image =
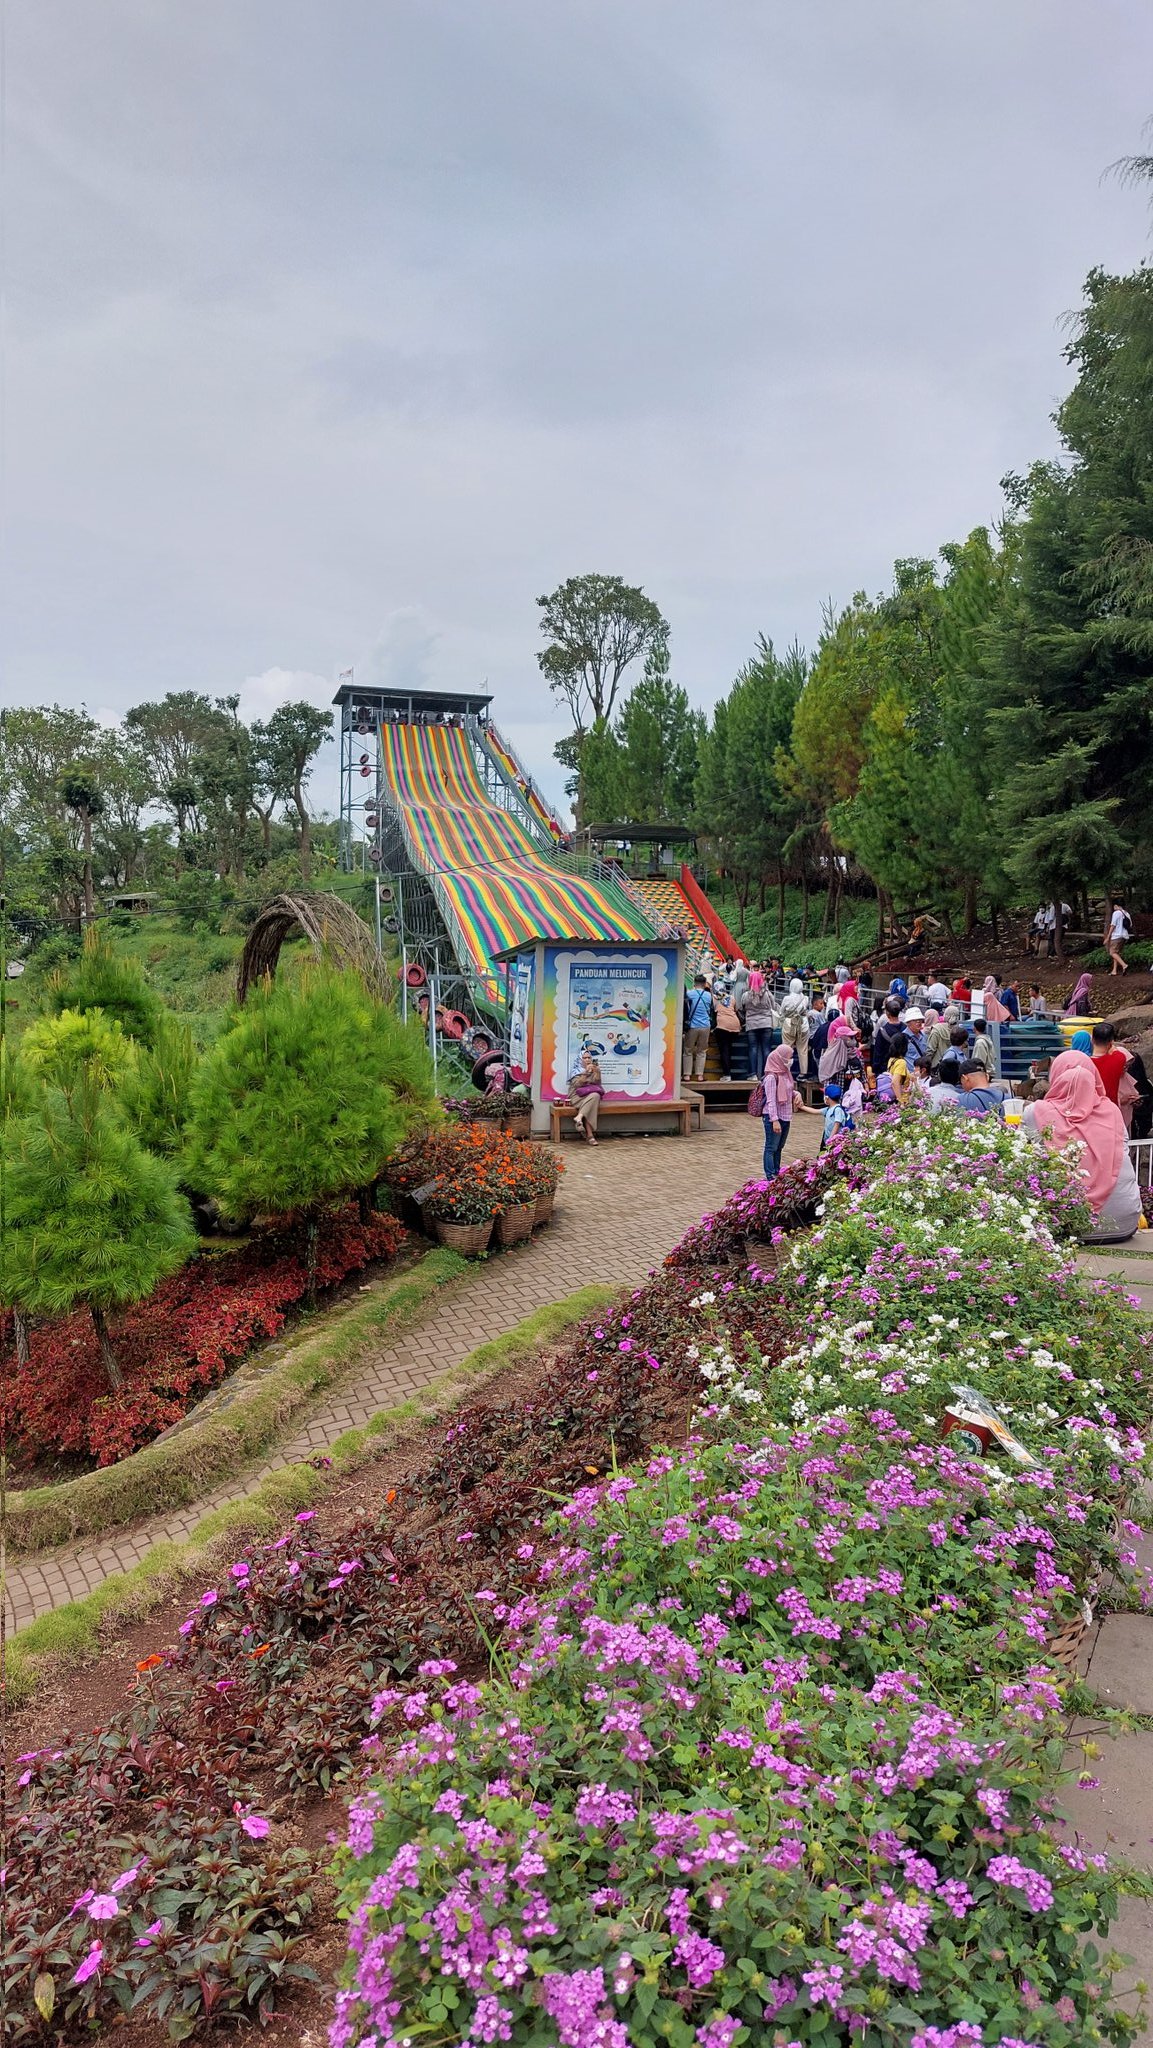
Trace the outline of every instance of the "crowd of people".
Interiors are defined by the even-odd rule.
[[[845,963],[821,977],[808,970],[787,972],[776,959],[763,963],[732,960],[714,968],[706,961],[686,996],[683,1078],[702,1078],[710,1042],[715,1038],[723,1075],[731,1075],[736,1036],[744,1032],[754,1086],[749,1109],[764,1120],[764,1176],[777,1174],[793,1116],[814,1113],[824,1117],[823,1145],[870,1110],[918,1106],[931,1114],[1008,1117],[1040,1141],[1063,1144],[1073,1132],[1099,1155],[1092,1177],[1092,1195],[1100,1195],[1108,1164],[1117,1168],[1103,1196],[1094,1235],[1113,1242],[1137,1229],[1141,1205],[1126,1140],[1153,1132],[1153,1088],[1140,1055],[1118,1042],[1113,1025],[1102,1019],[1073,1034],[1069,1051],[1032,1062],[1026,1079],[1015,1087],[1000,1076],[999,1041],[1002,1028],[1027,1017],[1092,1016],[1092,973],[1081,974],[1061,1010],[1052,1013],[1040,986],[987,974],[977,990],[963,974],[951,977],[930,968],[912,984],[898,974],[879,990],[868,967],[854,975]],[[807,1103],[801,1083],[815,1083],[820,1103]]]

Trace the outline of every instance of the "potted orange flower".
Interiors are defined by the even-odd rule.
[[[491,1183],[497,1197],[496,1240],[503,1245],[521,1241],[530,1235],[534,1223],[537,1193],[532,1149],[506,1140],[503,1154],[492,1154]]]
[[[531,1167],[535,1192],[534,1227],[550,1220],[553,1212],[559,1179],[564,1170],[564,1163],[552,1152],[542,1147],[533,1147],[531,1157]]]

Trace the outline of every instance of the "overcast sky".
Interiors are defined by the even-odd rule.
[[[554,791],[551,745],[562,729],[536,669],[537,596],[568,575],[596,569],[642,584],[672,622],[674,674],[703,706],[726,688],[759,634],[813,643],[824,602],[885,585],[895,555],[926,553],[998,514],[1000,475],[1055,450],[1049,415],[1066,387],[1062,326],[1091,264],[1129,269],[1149,252],[1148,198],[1101,176],[1110,161],[1139,147],[1153,106],[1153,9],[1143,0],[401,0],[7,0],[6,329],[0,702],[82,702],[103,716],[170,689],[239,690],[249,714],[302,694],[326,703],[344,667],[366,679],[492,688],[497,716]]]

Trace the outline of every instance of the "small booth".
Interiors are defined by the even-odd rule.
[[[509,1068],[514,1079],[531,1087],[533,1134],[547,1135],[554,1124],[554,1108],[568,1099],[570,1081],[586,1048],[596,1057],[606,1090],[601,1115],[611,1117],[611,1130],[636,1133],[688,1128],[688,1106],[680,1094],[685,950],[683,942],[645,943],[541,938],[500,956],[507,962]]]

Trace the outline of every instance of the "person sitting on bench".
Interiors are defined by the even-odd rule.
[[[582,1052],[580,1066],[570,1078],[570,1097],[576,1105],[573,1121],[589,1144],[596,1145],[596,1131],[601,1100],[605,1092],[600,1067],[588,1048]]]

